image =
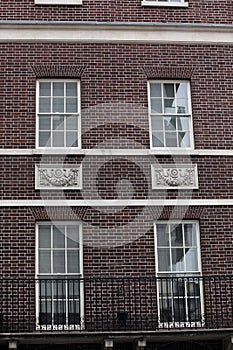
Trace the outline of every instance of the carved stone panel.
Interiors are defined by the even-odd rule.
[[[198,188],[198,182],[197,165],[189,164],[171,164],[165,165],[157,164],[152,166],[152,188],[155,189],[186,189]]]
[[[35,188],[38,189],[81,189],[82,185],[81,166],[79,165],[70,166],[68,165],[56,165],[36,165],[35,170]]]

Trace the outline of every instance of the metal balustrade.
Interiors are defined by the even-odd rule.
[[[198,329],[202,328],[207,329],[233,328],[233,276],[182,276],[168,277],[108,278],[61,279],[57,278],[39,279],[0,279],[0,333],[15,332],[60,331],[110,331],[151,330],[181,328]]]

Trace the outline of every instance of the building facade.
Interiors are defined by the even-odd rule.
[[[1,89],[0,150],[1,191],[0,264],[0,349],[40,350],[96,350],[100,349],[137,350],[204,349],[231,350],[233,342],[233,147],[232,117],[233,113],[233,0],[130,0],[33,0],[13,1],[0,0]]]

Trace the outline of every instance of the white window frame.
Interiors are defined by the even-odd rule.
[[[175,150],[173,151],[182,150],[189,150],[194,149],[193,123],[192,116],[191,90],[190,81],[188,80],[178,80],[168,79],[164,80],[158,79],[160,80],[148,80],[147,86],[148,88],[148,107],[149,121],[150,143],[150,149],[153,150],[163,151],[166,150],[170,151]],[[152,124],[151,120],[154,113],[151,113],[151,83],[162,84],[174,84],[185,83],[187,84],[188,94],[188,104],[189,112],[191,113],[185,113],[189,118],[189,122],[190,130],[189,128],[190,142],[190,147],[178,147],[180,146],[172,147],[163,146],[161,147],[157,147],[153,146]],[[159,115],[162,117],[168,116],[181,117],[182,115],[183,114],[173,113],[175,114],[167,113],[163,113]],[[164,129],[163,128],[163,133],[165,133]]]
[[[198,278],[202,276],[201,256],[200,243],[200,235],[199,222],[196,220],[184,220],[180,221],[174,220],[159,220],[154,223],[154,236],[155,256],[156,278],[168,277],[173,277],[177,278],[181,277],[183,278],[187,277],[188,278],[193,277],[194,281],[196,276]],[[158,270],[158,256],[157,233],[157,224],[162,224],[171,226],[172,225],[177,225],[182,224],[182,230],[184,236],[183,225],[188,224],[195,224],[196,228],[196,241],[198,270],[194,272],[193,271],[173,272],[162,272]],[[188,328],[197,327],[202,327],[204,324],[204,319],[201,319],[198,323],[198,321],[189,322],[191,321],[182,322],[178,322],[174,319],[170,322],[165,322],[160,321],[160,306],[159,283],[159,278],[157,281],[157,305],[159,325],[160,328],[178,328],[183,327]],[[200,298],[200,303],[201,315],[204,315],[204,304],[203,285],[203,281],[199,278]],[[187,297],[185,294],[186,306],[185,312],[189,311],[188,310],[187,301]],[[171,241],[168,247],[171,255]],[[173,309],[172,317],[174,317],[174,311]],[[184,248],[184,245],[181,247]],[[170,241],[170,234],[169,239]],[[170,259],[171,262],[171,256]]]
[[[80,80],[76,79],[37,79],[36,86],[36,148],[42,150],[47,150],[45,149],[58,151],[61,150],[74,150],[81,149],[81,85]],[[50,112],[51,113],[39,113],[39,85],[41,82],[50,83],[55,83],[59,82],[66,83],[72,82],[70,83],[77,83],[77,113],[73,113],[77,115],[78,122],[77,123],[77,136],[78,146],[72,147],[62,146],[64,147],[49,146],[43,147],[45,146],[39,146],[39,116],[40,114],[51,115],[65,115],[63,116],[73,114],[71,113],[62,113],[58,112],[54,113]],[[50,132],[52,133],[52,126]],[[52,104],[52,99],[51,102]]]
[[[82,4],[82,0],[35,0],[35,4],[48,5],[80,5]]]
[[[141,5],[143,6],[147,6],[164,7],[188,7],[188,2],[187,2],[184,0],[178,0],[174,2],[173,2],[169,0],[165,1],[167,0],[160,1],[156,0],[142,0]]]
[[[67,277],[77,275],[77,279],[83,279],[83,243],[82,226],[81,222],[71,221],[57,221],[53,222],[49,221],[36,222],[36,255],[35,253],[36,259],[36,275],[35,277],[38,282],[41,276],[48,276],[48,280],[51,277],[56,279],[60,275]],[[67,231],[67,226],[77,226],[79,230],[79,249],[78,247],[79,255],[79,265],[80,269],[79,273],[40,273],[39,270],[39,227],[43,225],[50,226],[50,231],[52,235],[52,226],[60,225],[65,226]],[[84,322],[81,321],[84,320],[84,282],[80,283],[80,293],[79,297],[80,313],[80,324],[74,325],[66,323],[67,324],[54,324],[54,320],[52,319],[50,324],[46,324],[46,325],[39,323],[39,314],[40,310],[39,303],[40,302],[39,297],[39,284],[37,281],[36,285],[36,318],[37,322],[36,327],[39,331],[44,329],[47,330],[81,330],[84,326]],[[51,252],[51,265],[52,263],[52,259],[53,255]],[[65,247],[65,251],[67,252],[67,247]],[[64,300],[68,301],[67,298]],[[66,310],[67,312],[67,305]],[[64,263],[67,264],[67,262]]]

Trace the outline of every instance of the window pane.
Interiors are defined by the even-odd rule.
[[[39,135],[39,147],[50,147],[51,145],[51,133],[49,132],[41,132],[40,130]]]
[[[160,302],[160,322],[172,322],[172,300],[170,299],[161,299]]]
[[[177,147],[177,136],[176,132],[166,132],[165,137],[165,143],[166,147]]]
[[[64,116],[53,116],[53,130],[64,130]]]
[[[176,112],[175,103],[174,99],[165,99],[164,102],[164,113],[170,113],[175,114]]]
[[[152,135],[152,143],[153,147],[163,147],[164,145],[164,136],[162,132],[153,132]]]
[[[51,246],[51,234],[50,225],[42,225],[38,227],[39,237],[39,248],[50,248]]]
[[[185,303],[185,299],[183,298],[179,299],[175,299],[173,300],[174,312],[174,321],[177,322],[184,322],[186,321],[185,308],[186,310]]]
[[[165,224],[157,224],[157,245],[160,246],[169,246],[169,235],[168,226]]]
[[[150,91],[151,97],[160,97],[162,96],[161,89],[161,84],[155,83],[151,83],[150,86]]]
[[[152,126],[152,130],[156,130],[155,131],[159,130],[163,130],[163,118],[161,117],[153,117],[151,118]]]
[[[49,251],[41,250],[39,252],[39,273],[51,273],[51,253],[49,249]]]
[[[73,83],[71,82],[69,83],[67,83],[66,86],[66,95],[68,96],[72,96],[76,97],[77,95],[77,83],[73,82]]]
[[[53,132],[53,146],[56,147],[64,147],[64,132]]]
[[[69,113],[77,113],[77,98],[67,98],[66,101],[66,112]]]
[[[194,248],[185,248],[186,264],[186,271],[198,271],[198,267],[197,250]]]
[[[64,83],[60,82],[55,82],[57,83],[53,83],[53,96],[64,96]]]
[[[172,251],[172,271],[175,272],[183,272],[184,270],[184,262],[183,249],[177,248],[173,248]]]
[[[164,122],[165,130],[168,131],[175,131],[176,129],[176,117],[166,117],[164,118]]]
[[[177,120],[177,126],[178,130],[183,130],[181,131],[185,130],[189,131],[190,127],[189,125],[190,121],[191,120],[187,117],[178,117]]]
[[[39,130],[45,130],[50,131],[51,129],[51,117],[47,115],[42,115],[44,116],[40,116],[39,119]]]
[[[163,90],[164,96],[165,97],[170,97],[170,98],[174,97],[174,84],[166,83],[165,82]]]
[[[48,82],[40,82],[39,85],[39,95],[42,96],[50,96],[51,94],[51,84]]]
[[[189,113],[189,111],[188,100],[182,99],[177,99],[176,103],[177,105],[177,111],[175,111],[179,114],[185,114]]]
[[[65,248],[65,226],[54,226],[53,229],[53,247],[56,248]]]
[[[151,102],[151,113],[162,113],[162,100],[160,99],[152,99]]]
[[[184,224],[184,229],[185,245],[188,246],[195,246],[197,245],[196,236],[196,225],[194,224]]]
[[[67,253],[67,273],[78,273],[80,272],[79,261],[79,254],[78,250],[68,250]]]
[[[56,273],[65,273],[65,252],[63,251],[54,250],[53,255],[53,272]]]
[[[176,86],[176,97],[179,98],[183,98],[187,99],[188,97],[188,88],[187,90],[188,86],[187,83],[177,83]]]
[[[66,146],[69,147],[76,147],[78,146],[78,142],[77,137],[78,137],[77,132],[67,132],[66,135]]]
[[[39,100],[39,113],[50,113],[51,111],[51,99],[49,98],[44,97],[40,97]]]
[[[79,246],[79,231],[78,226],[68,226],[67,229],[67,247],[70,248],[78,248]]]
[[[187,303],[188,301],[188,313],[189,321],[196,322],[201,321],[201,308],[200,299],[198,298],[192,299],[194,298],[188,298]]]
[[[172,246],[181,247],[183,246],[183,242],[182,225],[180,224],[176,225],[171,225],[171,244]]]
[[[53,111],[54,113],[58,112],[60,113],[64,113],[64,99],[62,98],[54,98],[53,101]]]
[[[178,142],[180,147],[186,148],[190,147],[190,133],[188,132],[179,132],[178,135]]]
[[[77,116],[70,116],[66,118],[66,130],[77,130],[78,128],[78,120]]]
[[[158,248],[158,270],[159,272],[164,271],[164,272],[169,271],[171,271],[170,260],[170,253],[169,249],[165,248]]]

